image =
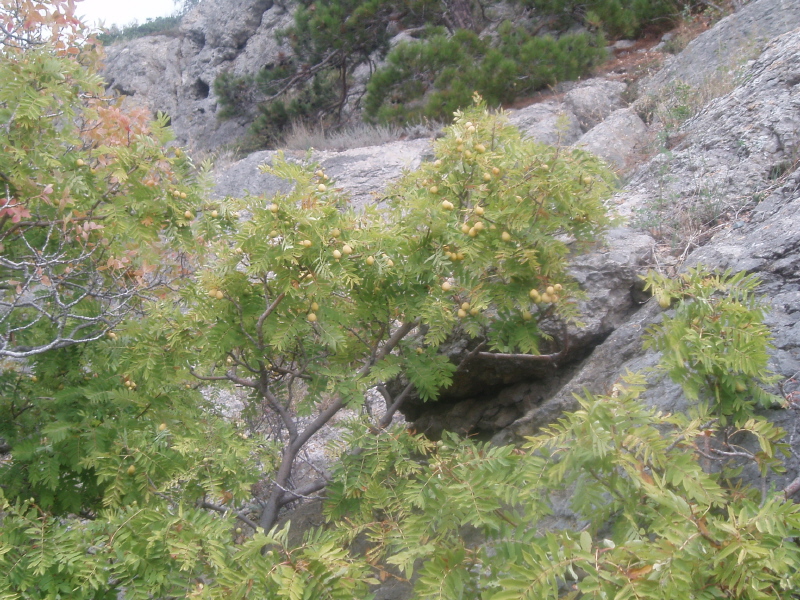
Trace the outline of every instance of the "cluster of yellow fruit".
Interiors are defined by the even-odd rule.
[[[445,252],[448,257],[451,261],[459,261],[464,260],[465,256],[463,252],[453,252],[446,248]]]
[[[558,293],[562,291],[563,288],[561,284],[547,286],[544,294],[535,289],[530,290],[529,295],[532,300],[537,303],[556,303],[559,299]]]
[[[135,390],[137,386],[136,382],[132,380],[127,376],[126,375],[123,379],[123,381],[124,385],[130,390]]]
[[[474,225],[472,225],[468,222],[463,223],[460,228],[462,232],[468,235],[473,238],[477,236],[479,232],[483,231],[486,227],[482,221],[476,221]]]
[[[458,317],[462,319],[467,317],[469,315],[473,316],[477,316],[480,312],[480,310],[476,308],[471,306],[469,302],[463,302],[460,306],[457,312]]]
[[[212,298],[214,298],[220,300],[224,298],[224,293],[220,290],[212,288],[213,289],[209,290],[208,295]]]
[[[334,258],[338,261],[344,256],[350,255],[353,251],[352,247],[348,244],[343,244],[341,251],[338,249],[333,250],[332,254]]]

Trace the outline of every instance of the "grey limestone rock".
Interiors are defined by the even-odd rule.
[[[566,105],[577,118],[582,131],[586,132],[604,120],[616,110],[624,108],[626,104],[622,97],[628,86],[623,82],[597,78],[593,78],[566,93],[564,100]]]
[[[176,31],[115,44],[107,47],[104,72],[108,86],[155,113],[161,111],[169,114],[179,142],[193,150],[213,150],[227,144],[234,144],[245,134],[249,120],[244,118],[221,121],[217,119],[218,103],[213,87],[216,77],[227,70],[235,74],[255,73],[262,67],[276,60],[286,48],[278,45],[274,35],[275,30],[290,25],[292,11],[270,0],[204,0],[187,14]]]
[[[645,150],[650,138],[647,126],[633,110],[628,108],[622,108],[615,111],[607,118],[591,129],[578,140],[574,145],[593,153],[607,161],[611,166],[619,171],[626,171],[636,163]]]
[[[640,86],[645,95],[656,95],[663,87],[679,82],[698,87],[716,76],[719,71],[734,68],[744,60],[759,54],[765,43],[782,34],[800,27],[800,3],[795,0],[755,0],[746,4],[689,43],[682,52]]]
[[[545,101],[517,110],[510,112],[509,119],[510,123],[518,127],[523,134],[539,142],[551,145],[569,145],[576,141],[581,135],[581,130],[579,120],[564,103],[556,101]]]
[[[380,202],[382,193],[389,184],[399,178],[404,171],[416,169],[426,154],[430,152],[431,144],[429,140],[420,139],[411,141],[395,142],[376,147],[357,148],[340,152],[322,151],[312,153],[312,160],[318,163],[333,180],[335,186],[340,187],[348,192],[353,206],[360,207]],[[215,185],[211,193],[212,197],[241,196],[246,193],[268,197],[289,190],[290,184],[272,175],[263,173],[258,168],[264,164],[270,164],[276,152],[272,151],[264,151],[254,153],[214,173]],[[286,157],[295,160],[305,160],[306,152],[287,152]]]

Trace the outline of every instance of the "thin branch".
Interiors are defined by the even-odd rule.
[[[199,505],[200,508],[210,509],[220,513],[225,514],[232,512],[229,508],[213,504],[213,503],[203,500]],[[235,517],[250,527],[255,530],[259,527],[259,525],[241,513],[233,513]]]
[[[398,411],[414,387],[412,383],[408,383],[407,385],[394,401],[391,406],[388,407],[385,414],[378,423],[378,427],[381,429],[385,429],[391,422],[395,413]]]

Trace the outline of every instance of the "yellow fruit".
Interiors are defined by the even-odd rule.
[[[312,313],[308,313],[307,318],[308,321],[313,323],[317,321],[317,316],[315,313],[311,312]]]
[[[459,144],[456,149],[459,152],[463,152],[464,150],[464,146],[461,144]]]
[[[441,284],[441,289],[446,292],[451,290],[452,287],[450,283],[446,281]]]
[[[117,339],[117,335],[115,332],[111,331],[110,330],[107,334],[108,338],[115,340]]]
[[[235,530],[235,531],[237,534],[241,534],[242,532],[243,531],[241,527],[237,527]]]
[[[238,247],[233,251],[237,254],[243,254],[243,249],[240,247]]]
[[[392,267],[394,266],[394,262],[390,259],[388,259],[386,264],[387,264],[388,267]]]
[[[492,177],[493,176],[489,173],[484,173],[483,176],[483,180],[487,182],[491,181]]]
[[[464,318],[468,316],[468,314],[465,310],[461,309],[460,308],[457,312],[458,317],[463,319]]]
[[[324,184],[319,184],[317,188],[319,192],[325,192],[327,189],[326,185]]]
[[[462,144],[463,142],[463,138],[459,137],[457,137],[455,141],[456,141],[457,144]]]
[[[473,123],[470,121],[469,121],[465,123],[465,127],[467,127],[468,128],[473,126]]]
[[[213,218],[217,218],[219,215],[218,211],[217,210],[213,210],[211,213],[211,215]]]
[[[316,176],[318,177],[322,177],[325,175],[324,171],[320,170],[317,170],[315,173]]]
[[[438,187],[439,186],[434,185],[429,188],[429,192],[432,194],[437,194],[439,190]]]
[[[479,216],[481,216],[483,215],[485,211],[483,207],[481,206],[476,206],[474,209],[475,214]]]
[[[481,231],[483,230],[485,226],[484,226],[483,222],[479,221],[475,223],[474,228],[477,231]]]
[[[416,347],[416,353],[419,354],[423,354],[424,352],[423,348],[418,347],[417,349]]]
[[[537,289],[531,289],[529,293],[529,297],[537,303],[540,299],[540,295]]]
[[[306,239],[301,242],[301,245],[308,248],[312,246],[312,244],[311,240]]]
[[[85,166],[86,163],[81,159],[79,159],[76,161],[76,165],[79,167],[81,167]]]
[[[217,291],[216,289],[213,289],[209,290],[208,294],[210,297],[215,298],[216,296]]]
[[[191,220],[195,217],[194,216],[192,212],[187,210],[186,212],[185,210],[184,216],[187,220]]]
[[[476,130],[474,126],[473,125],[469,125],[467,128],[467,132],[470,133],[474,133]]]
[[[526,321],[530,321],[532,318],[532,316],[530,312],[526,310],[523,310],[522,313],[522,319]]]
[[[136,469],[135,465],[130,465],[127,470],[127,474],[130,476],[134,475],[136,473]]]
[[[541,295],[541,301],[545,303],[551,303],[552,299],[551,295],[546,292],[545,293]]]
[[[507,231],[503,231],[501,234],[501,238],[504,242],[508,242],[512,240],[511,236]]]
[[[671,299],[667,294],[663,293],[658,293],[656,297],[659,305],[661,308],[666,309],[670,307],[671,303]]]
[[[441,203],[441,207],[445,210],[449,211],[453,209],[455,207],[454,206],[450,201],[446,200]]]
[[[311,303],[311,310],[315,312],[319,310],[319,305],[316,301]]]
[[[224,294],[221,290],[217,290],[215,294],[216,299],[222,299],[224,298]]]
[[[476,152],[483,154],[481,153],[485,153],[486,149],[484,145],[482,144],[478,144],[474,146]]]
[[[340,229],[336,228],[334,228],[333,230],[332,228],[331,235],[332,237],[337,238],[341,235],[341,233]]]
[[[334,250],[332,254],[335,259],[338,260],[341,258],[342,254],[338,249],[336,250]]]
[[[554,303],[558,302],[559,298],[559,296],[555,294],[551,295],[551,302]]]
[[[466,311],[470,309],[470,304],[467,302],[463,302],[465,303],[462,303],[460,308]]]
[[[375,260],[373,256],[368,256],[366,259],[366,260],[367,265],[371,265],[370,266],[374,264]]]
[[[747,388],[745,384],[740,381],[735,384],[735,388],[736,392],[740,393],[745,392]]]
[[[271,212],[276,213],[279,211],[279,207],[278,204],[274,203],[272,203],[271,205],[270,203],[269,210]]]
[[[158,426],[158,430],[163,432],[164,431],[167,429],[167,425],[166,423],[162,423]]]
[[[546,171],[549,171],[549,165],[543,163],[541,166],[542,169]]]
[[[558,292],[562,291],[563,290],[563,286],[560,284],[555,284],[554,287],[555,291]]]
[[[185,199],[187,198],[187,194],[184,192],[180,192],[180,195],[181,199]]]
[[[433,165],[438,168],[439,167],[442,165],[442,161],[438,159],[434,161]]]
[[[523,200],[524,199],[520,196],[515,196],[516,201],[519,203],[521,203]]]
[[[471,227],[468,231],[468,235],[473,238],[477,236],[478,235],[478,231],[475,227]]]
[[[352,249],[349,245],[345,244],[342,249],[342,253],[346,255],[347,255],[351,254],[353,250]]]
[[[471,316],[476,316],[480,313],[479,309],[475,308],[473,308],[469,310]]]
[[[467,233],[468,233],[471,227],[472,226],[468,223],[464,223],[461,227],[461,231],[466,234]]]
[[[457,260],[462,261],[460,260],[464,260],[465,256],[462,252],[458,252],[456,256]]]
[[[497,175],[501,174],[500,173],[500,169],[497,167],[493,167],[492,170],[492,174]]]
[[[472,158],[473,155],[471,151],[468,150],[464,152],[464,156],[467,160],[468,159]]]
[[[38,382],[38,377],[34,375],[32,376],[31,377],[31,381],[35,383]]]
[[[554,286],[548,286],[546,289],[546,293],[552,296],[554,293],[555,295],[555,290]]]
[[[489,230],[490,229],[492,231],[496,230],[497,228],[495,224],[490,224]]]
[[[589,185],[591,184],[593,180],[591,177],[587,176],[586,176],[584,177],[583,178],[583,182],[585,185]]]

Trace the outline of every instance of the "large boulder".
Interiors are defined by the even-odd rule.
[[[647,126],[633,110],[628,108],[622,108],[617,110],[578,139],[574,145],[601,157],[619,172],[624,172],[637,163],[645,151],[650,140]]]
[[[340,152],[320,151],[312,153],[312,160],[316,161],[333,180],[335,185],[344,189],[349,193],[352,205],[358,207],[380,202],[382,193],[389,184],[399,178],[405,170],[415,170],[431,151],[431,142],[426,139],[388,143],[378,147],[356,148]],[[260,151],[252,154],[245,158],[216,171],[214,175],[215,185],[211,192],[212,197],[220,198],[226,196],[239,197],[245,194],[262,195],[268,198],[276,193],[288,191],[290,184],[272,175],[261,172],[259,166],[272,163],[275,151]],[[304,160],[307,154],[303,152],[287,152],[286,156],[294,160]]]

